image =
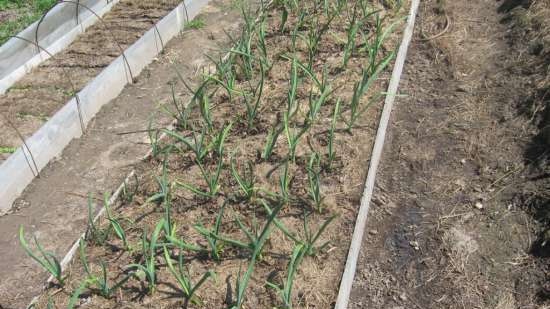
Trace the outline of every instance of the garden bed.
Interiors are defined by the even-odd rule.
[[[129,46],[135,42],[159,20],[179,4],[175,1],[158,1],[145,3],[141,1],[129,0],[122,1],[113,7],[112,11],[103,17],[103,21],[92,26],[62,52],[43,63],[12,86],[5,94],[0,96],[0,113],[6,117],[0,118],[0,163],[4,160],[22,144],[21,137],[27,138],[35,132],[79,91],[90,81],[94,78]]]
[[[35,307],[46,308],[49,303],[59,308],[73,305],[94,308],[172,308],[184,305],[197,308],[290,308],[330,308],[334,303],[358,208],[389,67],[393,59],[397,36],[392,33],[400,24],[404,10],[398,6],[384,6],[367,1],[337,1],[326,7],[316,1],[289,1],[261,9],[258,14],[244,10],[246,23],[231,52],[224,59],[213,58],[213,65],[200,80],[175,82],[173,108],[165,111],[175,116],[174,129],[150,130],[152,154],[136,168],[136,177],[127,183],[117,204],[104,203],[107,217],[90,224],[80,251],[63,278],[46,290]],[[187,268],[193,283],[205,278],[193,297],[184,292],[184,278],[173,275]],[[90,198],[90,208],[97,208],[96,198]],[[176,95],[187,89],[188,95]]]

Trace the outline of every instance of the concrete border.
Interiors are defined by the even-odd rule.
[[[347,309],[353,283],[358,259],[366,226],[369,209],[374,189],[378,166],[380,162],[390,117],[397,94],[398,89],[410,42],[411,42],[420,0],[412,0],[411,7],[403,37],[395,63],[391,79],[388,88],[383,110],[380,121],[372,153],[364,190],[359,211],[357,217],[345,267],[342,277],[336,302],[335,309]]]
[[[36,21],[16,36],[40,44],[47,52],[39,49],[34,45],[16,38],[10,39],[0,47],[0,94],[4,94],[11,86],[34,68],[44,61],[50,58],[48,52],[53,55],[61,51],[76,39],[76,37],[82,33],[89,27],[97,22],[98,17],[88,10],[73,3],[59,3],[49,11],[44,19],[40,24],[38,36],[39,42],[36,42],[36,31],[40,21]],[[119,0],[80,0],[81,4],[91,9],[100,17],[104,15],[111,10],[113,6],[119,2]],[[76,18],[76,10],[78,7],[78,22]]]
[[[21,147],[0,165],[0,215],[4,214],[10,210],[14,201],[32,181],[37,174],[54,158],[59,155],[72,139],[80,137],[82,133],[81,120],[85,127],[101,107],[117,97],[126,85],[132,82],[128,75],[130,71],[137,75],[162,51],[161,42],[166,42],[175,36],[183,29],[188,18],[193,19],[210,0],[185,0],[161,20],[135,43],[123,52],[128,62],[129,69],[123,55],[116,59],[78,93],[79,105],[75,97],[67,103],[35,133],[25,141],[28,147]],[[31,152],[37,169],[32,168],[28,163]]]

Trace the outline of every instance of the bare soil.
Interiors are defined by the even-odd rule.
[[[151,1],[123,0],[118,3],[102,18],[103,22],[98,22],[81,35],[63,51],[46,61],[11,87],[4,95],[0,96],[0,112],[10,120],[11,124],[6,121],[4,117],[0,117],[0,147],[19,147],[22,142],[15,130],[15,127],[24,138],[29,137],[63,106],[68,102],[72,95],[80,90],[116,58],[121,55],[122,51],[136,41],[158,21],[174,8],[179,3],[173,0]],[[0,154],[0,162],[6,159],[9,154]]]
[[[541,142],[536,111],[527,114],[529,99],[537,98],[541,78],[532,64],[540,64],[536,54],[527,52],[523,37],[517,35],[521,26],[516,22],[516,32],[510,31],[509,10],[527,8],[530,1],[433,1],[422,1],[415,39],[411,47],[401,90],[404,97],[400,97],[392,118],[391,135],[386,146],[364,243],[350,308],[546,308],[550,305],[548,284],[549,276],[548,249],[544,246],[548,217],[548,176],[545,144]],[[545,37],[545,32],[529,32],[532,37]]]
[[[363,52],[354,53],[347,68],[342,68],[343,44],[346,40],[346,28],[350,6],[330,24],[320,43],[318,53],[313,62],[313,68],[319,79],[325,67],[332,92],[316,120],[305,133],[297,149],[295,162],[287,157],[288,147],[284,133],[277,139],[273,159],[260,159],[269,129],[281,126],[282,115],[286,108],[286,96],[291,65],[289,60],[280,56],[292,52],[289,30],[280,32],[281,9],[269,9],[266,40],[269,61],[273,64],[267,74],[258,117],[250,129],[246,125],[243,99],[238,95],[232,101],[221,87],[210,97],[214,132],[219,132],[231,121],[233,125],[220,158],[212,150],[204,160],[205,169],[213,173],[217,160],[222,160],[223,167],[220,179],[221,192],[212,199],[202,198],[178,186],[173,186],[169,194],[172,207],[171,219],[177,228],[176,233],[188,242],[206,247],[205,239],[192,227],[200,221],[210,228],[221,208],[225,204],[221,230],[224,236],[247,242],[238,226],[236,217],[254,232],[261,228],[267,216],[259,200],[264,200],[274,208],[278,200],[265,191],[281,193],[279,179],[286,161],[289,167],[291,200],[285,202],[278,220],[300,238],[304,238],[304,214],[311,231],[316,231],[329,218],[337,216],[321,236],[317,244],[329,244],[316,254],[305,258],[296,275],[293,294],[294,308],[332,308],[335,299],[357,212],[382,99],[377,94],[384,91],[390,72],[385,72],[362,100],[363,105],[372,100],[373,106],[360,117],[356,127],[347,133],[342,119],[349,118],[354,83],[359,81],[369,55]],[[159,192],[159,181],[165,165],[168,182],[183,182],[205,188],[195,156],[175,139],[166,138],[159,145],[176,147],[137,165],[137,182],[128,185],[136,190],[111,207],[114,215],[122,220],[132,250],[122,250],[122,243],[111,235],[105,245],[89,240],[86,254],[95,272],[101,260],[108,264],[110,280],[120,279],[133,263],[142,263],[144,258],[139,249],[143,230],[150,234],[165,214],[164,204],[148,200]],[[233,247],[227,243],[223,249],[221,262],[215,262],[209,254],[186,252],[185,259],[194,282],[209,269],[216,272],[218,280],[209,280],[198,292],[203,304],[188,304],[190,308],[223,308],[234,304],[236,280],[246,268],[250,255],[249,250]],[[158,285],[155,293],[149,293],[145,282],[133,277],[110,299],[101,298],[90,288],[79,297],[79,305],[83,308],[180,308],[184,302],[175,280],[166,267],[161,251],[156,250]],[[281,306],[280,298],[276,291],[266,286],[268,280],[279,284],[284,280],[294,243],[278,229],[274,229],[257,264],[246,294],[244,308],[271,308]],[[335,135],[336,158],[331,169],[323,167],[321,174],[322,210],[316,210],[308,193],[308,175],[306,167],[313,150],[326,162],[327,154],[327,137],[335,104],[339,98],[343,103]],[[44,309],[50,298],[57,307],[64,307],[86,275],[77,256],[69,268],[66,288],[49,287],[36,306]],[[242,200],[239,188],[229,169],[232,155],[241,173],[248,162],[252,165],[257,188],[263,188],[252,200]],[[305,125],[310,90],[315,88],[311,79],[300,70],[301,81],[298,90],[298,110],[292,125],[298,130]],[[384,28],[407,13],[406,6],[397,12],[374,3],[385,15]],[[306,64],[307,52],[305,42],[298,38],[297,57]],[[397,34],[383,46],[379,60],[396,47]],[[187,102],[191,94],[178,82],[177,102]],[[197,127],[205,126],[196,107],[192,109],[191,122]],[[374,17],[363,26],[365,33],[372,33]],[[298,16],[289,15],[287,29],[293,29]],[[237,89],[248,89],[248,85],[239,74]],[[313,19],[307,18],[301,32],[306,35]],[[184,135],[193,134],[189,128],[178,127],[177,132]],[[108,229],[108,221],[101,219],[100,227]],[[327,21],[321,16],[319,28]],[[320,10],[311,15],[323,16]],[[176,254],[179,250],[173,249],[169,253]],[[255,76],[252,85],[259,82]],[[212,137],[207,134],[208,144]]]

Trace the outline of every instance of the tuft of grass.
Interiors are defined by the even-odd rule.
[[[184,29],[188,30],[189,29],[195,29],[195,30],[204,28],[206,25],[206,24],[205,20],[199,17],[185,23],[185,25]]]
[[[0,154],[10,154],[14,153],[17,149],[16,147],[12,147],[0,146]]]

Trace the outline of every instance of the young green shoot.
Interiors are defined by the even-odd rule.
[[[336,152],[334,148],[335,132],[339,114],[340,112],[340,99],[338,99],[335,106],[332,118],[331,125],[330,130],[329,128],[328,143],[327,145],[328,149],[328,157],[327,168],[329,171],[332,169],[332,165],[336,157]]]
[[[331,91],[330,92],[330,87],[325,87],[324,90],[316,99],[312,89],[310,92],[309,99],[309,106],[308,117],[307,122],[308,126],[312,126],[315,122],[318,115],[321,110],[322,106],[324,105],[328,98]]]
[[[267,161],[270,160],[270,159],[273,154],[274,148],[276,144],[277,140],[280,135],[284,130],[284,126],[280,125],[276,125],[275,127],[270,128],[266,139],[266,143],[263,149],[261,156],[262,159]]]
[[[303,259],[305,255],[306,251],[306,247],[302,244],[299,243],[294,246],[290,260],[288,264],[287,271],[287,276],[285,281],[282,286],[276,284],[271,282],[266,282],[267,286],[272,288],[276,290],[280,295],[285,309],[292,309],[292,295],[293,287],[297,270]]]
[[[214,149],[215,153],[220,160],[223,156],[225,147],[225,143],[233,125],[233,123],[231,122],[223,128],[215,135],[211,145],[209,148]]]
[[[195,154],[195,161],[202,162],[204,158],[208,155],[209,149],[205,139],[206,135],[206,128],[203,127],[200,134],[193,130],[191,132],[191,138],[186,137],[173,130],[163,130],[167,135],[173,137],[178,141],[182,143]]]
[[[281,174],[279,178],[280,196],[282,200],[283,203],[287,203],[290,199],[290,186],[291,178],[289,174],[289,162],[290,161],[286,160],[283,166],[283,169]]]
[[[233,156],[231,159],[231,172],[233,177],[237,183],[244,199],[248,201],[252,199],[256,195],[255,180],[254,172],[252,163],[248,162],[241,176],[236,165],[236,161]]]
[[[176,280],[185,300],[184,304],[184,308],[188,307],[187,306],[188,302],[198,305],[202,305],[202,302],[196,293],[199,288],[211,277],[215,277],[215,273],[210,270],[205,273],[194,285],[191,279],[189,271],[184,265],[183,256],[180,251],[178,260],[177,269],[174,265],[172,259],[168,250],[166,246],[163,247],[164,253],[164,258],[169,270],[173,276]]]
[[[287,140],[289,149],[288,158],[293,162],[295,162],[296,153],[296,149],[302,136],[306,133],[309,128],[306,126],[300,129],[294,128],[296,127],[291,127],[291,122],[288,112],[285,112],[283,121],[285,133]]]
[[[186,22],[184,27],[186,30],[189,29],[195,29],[195,30],[203,28],[206,26],[206,22],[201,18],[196,18],[192,20],[187,22]]]
[[[86,239],[94,243],[99,245],[103,245],[108,237],[108,233],[95,225],[94,219],[95,219],[93,203],[93,195],[89,193],[87,206],[88,210],[88,221],[86,235]]]
[[[223,250],[223,242],[218,240],[214,235],[219,235],[220,231],[225,207],[225,202],[220,209],[216,218],[214,225],[212,229],[208,229],[200,222],[194,226],[195,230],[205,238],[210,248],[210,254],[212,259],[219,262],[221,259],[221,253]]]
[[[311,156],[307,167],[308,181],[309,185],[308,190],[309,188],[309,194],[314,207],[320,213],[322,212],[323,208],[322,209],[323,203],[323,198],[321,194],[320,173],[320,159],[318,154],[314,152]]]
[[[131,249],[128,242],[125,231],[121,224],[119,219],[113,216],[110,207],[109,195],[106,192],[104,195],[104,205],[106,212],[107,219],[109,222],[117,237],[122,241],[124,249],[127,250],[131,251]]]
[[[99,292],[101,296],[107,299],[111,298],[115,292],[127,282],[131,276],[131,273],[123,277],[123,278],[112,285],[109,282],[108,268],[104,262],[100,262],[101,269],[101,273],[99,276],[92,273],[87,258],[86,251],[86,247],[84,239],[81,239],[79,243],[79,250],[81,262],[87,277],[85,281],[87,286],[95,286]]]
[[[132,274],[140,280],[146,280],[148,283],[148,290],[150,294],[154,293],[157,283],[157,279],[156,275],[157,271],[156,262],[156,253],[157,243],[159,239],[161,232],[165,226],[164,219],[161,219],[157,224],[149,240],[146,231],[143,232],[142,237],[142,252],[143,264],[131,264],[127,267],[136,271]]]
[[[369,102],[365,106],[361,106],[361,100],[363,96],[377,79],[379,75],[386,67],[390,62],[393,57],[394,53],[392,53],[386,57],[384,62],[378,66],[376,71],[372,74],[371,74],[366,70],[363,71],[363,75],[361,80],[355,83],[352,98],[349,107],[350,112],[349,119],[343,119],[347,126],[346,129],[350,134],[355,125],[358,120],[368,109],[373,103],[381,97],[380,93],[369,100]]]
[[[243,305],[245,299],[245,295],[251,276],[254,271],[255,265],[261,253],[265,243],[271,234],[272,228],[273,223],[284,204],[281,203],[275,208],[269,216],[261,232],[253,245],[253,251],[246,271],[241,277],[241,272],[240,270],[236,282],[236,303],[231,306],[231,309],[241,309]]]
[[[45,251],[35,236],[34,239],[35,244],[38,250],[37,254],[31,249],[25,238],[25,234],[23,226],[20,226],[19,231],[19,240],[22,247],[29,257],[31,257],[35,261],[45,270],[51,274],[57,281],[60,286],[64,286],[64,278],[62,275],[62,268],[60,263],[56,256],[53,253]]]
[[[359,23],[356,9],[354,9],[354,12],[348,28],[346,29],[347,35],[347,41],[345,45],[344,49],[343,68],[347,68],[350,59],[356,47],[356,39],[357,33],[361,25]]]
[[[201,174],[208,187],[207,191],[199,188],[199,187],[186,183],[180,181],[176,181],[175,185],[186,189],[199,196],[210,199],[214,199],[218,194],[220,192],[221,186],[219,182],[220,177],[223,165],[223,158],[218,158],[218,162],[215,171],[211,172],[208,168],[203,166],[200,162],[196,162],[201,172]]]
[[[260,61],[260,80],[258,84],[252,92],[252,95],[245,93],[243,95],[243,99],[245,104],[246,110],[246,114],[248,130],[254,127],[254,123],[257,117],[262,96],[264,85],[264,79],[265,75],[264,68],[264,64]]]

